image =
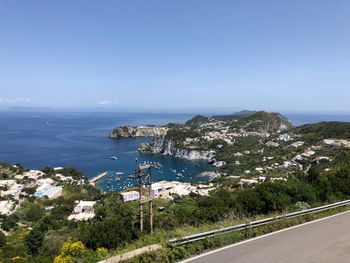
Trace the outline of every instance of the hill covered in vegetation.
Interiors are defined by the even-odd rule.
[[[218,151],[218,147],[233,145],[235,141],[239,140],[243,137],[257,137],[264,138],[292,128],[291,122],[279,113],[271,113],[262,111],[256,112],[244,111],[235,114],[227,115],[218,115],[209,117],[198,115],[181,125],[168,126],[168,132],[163,136],[158,136],[150,143],[141,145],[140,150],[144,152],[150,152],[176,156],[177,157],[192,159],[192,158],[213,159],[214,153]]]
[[[294,132],[301,134],[303,134],[305,138],[309,140],[316,141],[318,141],[329,138],[332,139],[349,139],[350,137],[350,123],[348,122],[319,122],[321,123],[309,124],[304,125],[294,128]]]
[[[241,126],[250,122],[258,122],[262,125],[254,127],[257,128],[271,130],[276,130],[282,124],[288,126],[290,129],[292,126],[291,122],[285,117],[278,113],[271,113],[263,111],[243,111],[227,115],[216,115],[208,117],[202,115],[198,115],[189,120],[184,124],[187,126],[198,126],[215,121],[221,121],[236,126],[236,127]]]

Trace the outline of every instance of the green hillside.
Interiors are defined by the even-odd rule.
[[[294,131],[295,132],[299,134],[303,134],[306,139],[306,140],[314,142],[319,141],[323,139],[329,138],[338,139],[349,139],[350,137],[350,122],[319,122],[321,123],[309,124],[303,125],[295,128]]]

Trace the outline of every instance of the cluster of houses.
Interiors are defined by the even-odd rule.
[[[153,194],[154,197],[162,199],[173,200],[175,195],[180,197],[184,196],[188,196],[191,193],[195,193],[204,196],[208,196],[210,191],[214,189],[216,189],[215,188],[213,184],[205,185],[199,184],[201,185],[196,185],[196,186],[189,183],[174,181],[168,182],[170,181],[158,181],[160,182],[152,183],[151,187]]]
[[[210,191],[214,190],[215,186],[211,183],[207,185],[202,184],[196,185],[192,185],[191,183],[187,183],[175,181],[161,181],[151,184],[152,196],[155,198],[173,200],[175,196],[183,197],[181,196],[187,196],[191,193],[195,193],[204,196],[208,196]],[[127,202],[132,201],[139,200],[140,196],[139,191],[129,191],[120,193],[120,197],[123,202]]]
[[[0,214],[7,215],[15,212],[21,205],[26,199],[32,195],[38,198],[44,198],[53,199],[57,198],[63,194],[63,183],[65,183],[77,185],[81,185],[85,183],[85,179],[74,179],[69,176],[64,176],[58,172],[64,168],[61,167],[53,168],[57,173],[49,178],[45,178],[45,173],[39,170],[32,170],[26,171],[21,174],[14,175],[11,179],[4,180],[0,180],[0,197],[3,199],[0,204]],[[30,193],[26,189],[34,189],[34,192]]]
[[[324,139],[323,142],[323,144],[331,146],[340,147],[350,148],[350,141],[342,139]]]
[[[44,178],[45,173],[42,172],[42,171],[36,170],[25,171],[23,174],[14,175],[13,179],[4,180],[0,180],[0,195],[4,200],[1,201],[0,208],[0,214],[8,215],[16,211],[17,208],[31,195],[25,190],[29,188],[35,189],[34,196],[40,198],[46,197],[50,199],[58,198],[61,194],[62,196],[63,186],[58,186],[56,181],[50,178]]]
[[[256,177],[249,179],[245,179],[241,178],[238,183],[239,186],[242,187],[249,186],[261,183],[267,180],[267,177],[261,176],[257,177],[256,179]],[[276,181],[285,181],[288,179],[281,177],[269,177],[268,179],[273,182]]]
[[[63,194],[63,187],[62,182],[77,185],[81,185],[85,183],[85,179],[74,179],[70,176],[65,176],[59,173],[49,178],[45,178],[45,173],[38,170],[32,170],[13,176],[14,179],[0,180],[0,196],[2,200],[0,202],[0,215],[9,215],[15,212],[27,198],[32,195],[38,198],[44,198],[53,199],[57,198]],[[95,201],[76,201],[76,205],[73,210],[71,215],[67,218],[68,220],[77,221],[89,220],[95,216],[94,209]],[[29,194],[24,190],[29,188],[34,189],[34,194]],[[64,168],[58,167],[53,169],[58,172]]]
[[[235,140],[234,137],[238,137],[239,135],[233,132],[231,132],[229,131],[229,127],[226,127],[222,129],[217,131],[210,131],[204,134],[201,138],[202,139],[208,141],[220,140],[224,141],[229,145],[230,145],[234,144]]]
[[[193,143],[199,142],[200,140],[209,141],[220,140],[224,141],[229,145],[235,144],[235,137],[244,137],[255,136],[264,138],[268,138],[272,135],[268,132],[263,130],[261,131],[247,131],[243,128],[247,128],[255,122],[249,122],[242,126],[241,130],[237,131],[229,126],[226,122],[212,119],[210,119],[210,122],[204,123],[200,125],[200,130],[206,131],[201,137],[193,138],[186,138],[184,143],[187,147],[191,147]]]
[[[235,143],[235,138],[238,137],[252,137],[250,136],[256,137],[267,138],[271,136],[270,132],[264,131],[247,131],[243,129],[240,129],[239,132],[234,132],[229,130],[229,126],[227,126],[220,129],[213,131],[206,132],[201,138],[202,139],[208,141],[220,140],[224,141],[229,145],[231,145]],[[185,144],[186,143],[195,142],[199,141],[199,138],[186,138]]]
[[[269,147],[280,147],[280,142],[290,142],[285,148],[286,149],[296,150],[297,154],[293,157],[288,159],[281,162],[270,162],[276,157],[272,156],[263,156],[261,160],[262,164],[267,162],[270,164],[262,167],[255,167],[252,171],[248,170],[244,171],[245,174],[249,174],[253,172],[260,174],[267,173],[272,171],[276,169],[281,169],[294,168],[300,170],[306,169],[307,172],[311,162],[321,163],[319,162],[330,162],[331,158],[327,156],[321,156],[316,153],[320,150],[325,146],[346,147],[350,147],[350,141],[341,139],[325,139],[320,143],[313,145],[309,147],[305,147],[305,142],[300,140],[302,136],[297,134],[283,133],[273,138],[264,144]],[[232,155],[235,157],[241,157],[250,154],[250,151],[245,151],[241,153],[237,152]],[[249,181],[245,182],[245,178],[242,182],[243,186],[248,183],[253,183],[253,181]],[[239,159],[234,161],[236,165],[240,165],[241,161]],[[264,153],[264,149],[259,150],[254,153]]]
[[[214,190],[215,186],[211,183],[208,185],[200,184],[195,186],[189,183],[185,183],[174,181],[161,181],[151,184],[152,196],[154,198],[173,200],[175,196],[187,196],[191,193],[195,193],[204,196],[208,196],[210,191]],[[66,219],[73,221],[85,221],[91,219],[95,216],[94,206],[96,203],[96,201],[79,201],[74,208],[72,214]],[[137,201],[140,199],[140,192],[134,190],[130,191],[120,192],[120,198],[122,202],[126,202]]]

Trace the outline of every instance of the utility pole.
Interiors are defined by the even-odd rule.
[[[153,193],[151,187],[152,181],[151,176],[151,172],[152,168],[157,166],[149,163],[139,164],[137,159],[136,158],[135,178],[138,179],[139,183],[139,221],[140,231],[142,232],[144,229],[144,223],[143,225],[144,217],[143,204],[148,203],[149,205],[149,222],[150,232],[152,235],[153,231]],[[142,192],[143,182],[142,178],[146,179],[144,184],[145,184],[148,189],[148,196],[143,197]]]
[[[149,195],[149,219],[150,229],[150,233],[153,234],[153,194],[151,184],[152,186],[151,175],[151,166],[150,166],[148,171],[149,171],[148,181]]]

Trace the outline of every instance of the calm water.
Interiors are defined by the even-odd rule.
[[[176,176],[171,169],[183,174],[185,181],[198,181],[206,179],[195,177],[199,173],[213,168],[204,161],[191,161],[165,156],[138,153],[137,149],[140,143],[147,141],[151,138],[133,138],[114,140],[108,138],[108,134],[114,127],[127,124],[135,125],[148,124],[165,124],[171,122],[183,122],[191,118],[194,114],[157,114],[125,113],[120,114],[114,113],[78,113],[56,112],[41,113],[19,112],[0,112],[0,161],[10,163],[20,163],[26,167],[38,169],[47,166],[74,166],[81,170],[90,178],[104,171],[110,171],[110,176],[105,178],[98,185],[105,190],[110,189],[119,190],[126,186],[131,186],[134,182],[127,177],[134,172],[136,157],[141,161],[159,162],[163,165],[162,174],[155,170],[153,182],[161,179],[176,180]],[[323,115],[285,114],[288,118],[292,120],[295,125],[314,122],[335,120],[340,121],[350,121],[350,115]],[[115,180],[115,172],[124,172],[119,182]],[[117,156],[118,160],[110,160],[109,156]]]
[[[117,140],[109,139],[108,134],[114,127],[127,124],[135,125],[148,124],[166,124],[170,122],[184,122],[193,116],[186,114],[141,114],[89,113],[65,113],[51,112],[47,113],[11,112],[1,112],[0,117],[0,161],[10,163],[20,163],[26,167],[38,169],[47,166],[74,166],[83,171],[86,176],[90,178],[104,171],[110,171],[110,176],[103,179],[98,184],[103,190],[111,189],[118,190],[135,182],[127,177],[135,171],[135,157],[142,161],[160,162],[163,166],[160,174],[157,170],[153,174],[154,182],[161,179],[176,180],[176,174],[169,169],[175,170],[184,175],[183,181],[202,181],[207,179],[195,177],[199,173],[213,168],[204,161],[191,161],[158,155],[138,153],[137,149],[140,143],[148,141],[152,138],[130,138]],[[124,172],[120,181],[115,181],[115,172]],[[118,160],[110,160],[109,156],[117,156]]]

